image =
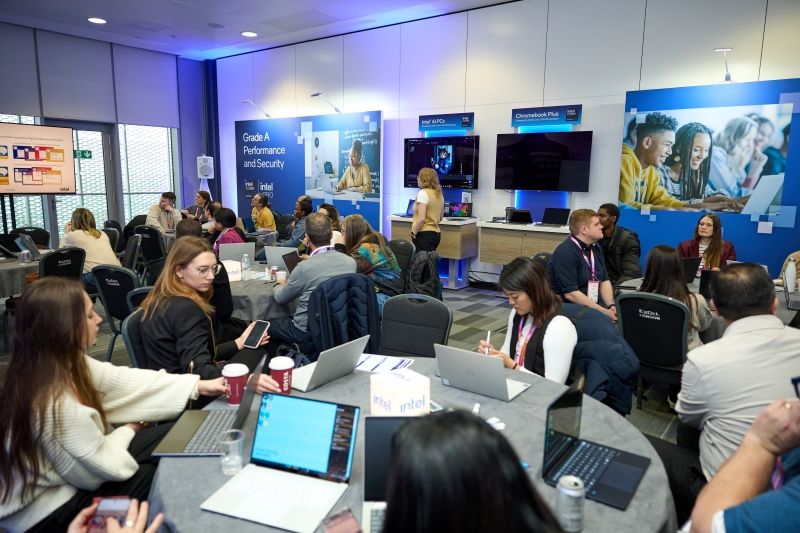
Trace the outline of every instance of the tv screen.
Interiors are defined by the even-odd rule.
[[[76,193],[76,184],[74,164],[72,129],[67,128],[17,124],[0,123],[0,194],[61,194]]]
[[[419,170],[425,167],[429,167],[436,170],[442,188],[465,189],[478,189],[479,136],[462,136],[456,137],[415,138],[405,139],[404,187],[417,187],[417,177]]]
[[[577,132],[561,132],[506,134],[498,134],[496,158],[495,189],[504,189],[587,192],[589,185],[590,163],[592,136],[591,130]]]

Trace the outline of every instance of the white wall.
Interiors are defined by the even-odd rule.
[[[546,105],[583,104],[582,130],[594,130],[590,192],[572,194],[573,208],[592,207],[617,198],[619,165],[619,140],[622,133],[625,91],[720,83],[723,78],[722,58],[711,49],[722,45],[736,48],[728,63],[736,82],[800,77],[796,52],[800,47],[800,3],[796,0],[770,0],[768,14],[765,0],[570,0],[526,0],[519,2],[342,36],[218,61],[219,107],[223,202],[236,205],[234,121],[261,118],[256,110],[239,102],[251,97],[275,117],[330,113],[330,108],[307,94],[320,90],[345,112],[378,109],[383,110],[383,207],[385,216],[403,209],[415,191],[402,186],[403,138],[418,137],[418,115],[470,111],[475,112],[475,134],[481,135],[480,188],[473,193],[474,211],[481,219],[499,215],[513,200],[508,192],[494,190],[494,160],[496,133],[510,133],[511,108]],[[495,271],[497,267],[473,262],[474,270]]]

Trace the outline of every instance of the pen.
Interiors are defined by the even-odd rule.
[[[489,355],[489,348],[488,344],[490,343],[491,330],[487,331],[487,336],[486,341],[487,345],[485,350],[485,354],[488,355]]]

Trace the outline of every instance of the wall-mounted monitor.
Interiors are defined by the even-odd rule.
[[[405,139],[404,180],[404,187],[417,187],[417,176],[420,169],[428,166],[436,170],[442,188],[463,189],[478,189],[479,136],[460,136],[454,137],[413,138]]]
[[[587,192],[589,187],[590,162],[592,138],[592,131],[579,131],[575,132],[550,132],[511,134],[498,134],[497,139],[495,182],[495,189],[537,190],[554,191]]]
[[[66,128],[4,123],[0,123],[0,194],[72,194],[76,193],[72,129]]]

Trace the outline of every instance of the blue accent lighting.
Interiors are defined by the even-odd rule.
[[[427,131],[423,132],[423,136],[426,138],[444,137],[461,136],[466,136],[468,131],[467,129],[455,129],[453,130],[439,130]]]
[[[572,124],[553,124],[551,125],[544,125],[520,126],[518,129],[518,133],[535,133],[558,132],[568,132],[572,131]]]

